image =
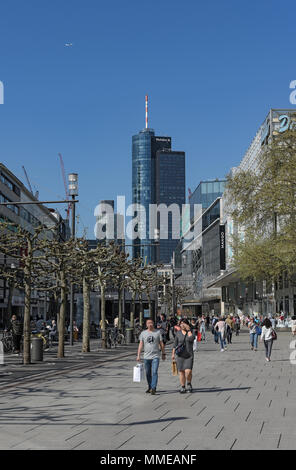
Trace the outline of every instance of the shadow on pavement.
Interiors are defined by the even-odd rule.
[[[216,387],[212,388],[194,388],[192,392],[193,393],[206,393],[213,392],[234,391],[242,391],[251,389],[253,387],[245,387],[221,388]],[[158,391],[157,394],[171,394],[176,393],[180,394],[180,393],[178,389],[176,390],[162,391]]]

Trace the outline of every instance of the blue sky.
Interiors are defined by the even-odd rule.
[[[64,190],[57,152],[62,152],[67,173],[72,171],[79,172],[79,231],[88,226],[88,236],[93,238],[94,208],[100,199],[114,199],[118,195],[126,195],[128,203],[131,199],[131,137],[145,126],[144,94],[149,94],[149,125],[160,135],[172,135],[173,149],[186,151],[186,186],[193,190],[200,180],[225,176],[231,167],[238,164],[270,108],[293,107],[289,102],[289,82],[296,78],[295,61],[295,3],[269,0],[230,1],[164,0],[142,2],[131,0],[58,0],[2,0],[0,16],[0,78],[5,88],[5,104],[0,106],[0,160],[23,181],[22,164],[26,167],[33,186],[39,190],[41,199],[63,198]],[[74,47],[64,47],[70,41]]]

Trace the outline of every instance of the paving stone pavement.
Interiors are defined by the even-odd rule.
[[[296,366],[290,363],[291,333],[279,333],[273,348],[272,362],[266,363],[262,343],[257,352],[250,350],[247,331],[234,339],[227,351],[221,353],[213,341],[211,333],[207,333],[207,341],[201,344],[195,357],[193,387],[195,392],[182,395],[178,392],[178,378],[171,376],[170,350],[172,346],[167,347],[168,359],[160,364],[158,392],[155,396],[145,394],[146,383],[134,384],[132,380],[132,368],[135,362],[133,357],[120,358],[83,370],[69,371],[55,377],[37,379],[35,383],[20,384],[8,391],[2,391],[0,397],[0,449],[79,449],[108,450],[159,449],[163,450],[242,449],[296,449],[296,443]]]

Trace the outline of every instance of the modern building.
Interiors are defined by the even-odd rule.
[[[182,275],[176,280],[176,284],[185,286],[191,290],[190,294],[182,305],[182,311],[189,315],[198,315],[202,313],[221,313],[221,288],[212,287],[208,289],[208,284],[214,279],[221,275],[225,267],[225,260],[224,227],[221,223],[222,209],[222,201],[220,196],[207,208],[200,212],[200,215],[192,222],[188,231],[182,238],[175,253],[175,261],[174,272]]]
[[[96,230],[97,242],[104,243],[114,242],[116,244],[124,247],[125,238],[124,229],[124,215],[115,212],[115,205],[114,200],[101,200],[98,206],[99,212],[96,218]]]
[[[69,238],[70,234],[69,221],[63,219],[59,213],[54,209],[50,209],[38,202],[38,200],[10,170],[0,162],[0,202],[34,202],[34,204],[22,205],[13,204],[0,206],[0,221],[10,222],[18,225],[32,233],[34,232],[34,228],[41,224],[49,229],[47,237],[58,237],[59,240],[65,240]],[[0,323],[3,323],[8,311],[8,307],[13,313],[22,314],[24,307],[24,295],[22,291],[14,288],[12,298],[8,281],[4,279],[0,279]],[[47,295],[33,290],[32,292],[31,313],[33,317],[46,315]],[[14,260],[8,258],[4,255],[0,253],[0,264],[7,266],[9,270],[15,264]],[[57,228],[54,232],[50,229]],[[12,305],[8,306],[9,302]]]
[[[185,204],[185,153],[183,152],[164,150],[160,150],[156,152],[156,205],[165,204],[168,208],[173,204],[177,205],[180,215],[181,213],[183,204]],[[169,210],[167,219],[161,220],[158,213],[158,222],[157,227],[161,236],[164,227],[162,227],[163,224],[167,225],[168,239],[164,239],[160,236],[159,244],[157,248],[157,262],[162,263],[170,263],[172,258],[173,253],[180,239],[180,229],[178,232],[178,239],[173,232],[173,212]],[[181,223],[177,219],[178,229]]]
[[[171,147],[171,137],[163,136],[156,136],[153,129],[148,128],[148,119],[147,96],[146,98],[146,128],[141,131],[132,137],[132,202],[136,205],[137,229],[139,233],[139,237],[133,241],[133,257],[142,257],[146,263],[150,262],[155,263],[160,253],[166,258],[172,256],[171,245],[166,249],[164,240],[161,246],[161,252],[154,245],[155,239],[151,237],[149,226],[149,208],[150,204],[157,204],[157,196],[166,202],[172,199],[172,189],[173,183],[177,176],[173,171],[174,166],[180,167],[183,163],[184,156],[184,152],[172,152]],[[165,179],[164,177],[163,170],[165,163],[167,166],[167,174]],[[181,176],[181,180],[184,181],[184,190],[182,190],[185,196],[185,177]],[[177,200],[180,200],[180,191],[178,191]],[[160,186],[163,182],[164,187]]]
[[[225,270],[215,279],[207,285],[211,288],[222,288],[222,308],[227,312],[240,314],[243,312],[247,314],[260,314],[267,315],[282,311],[287,315],[296,314],[296,282],[290,280],[283,274],[276,283],[272,284],[265,281],[257,282],[245,282],[239,278],[238,272],[233,268],[232,263],[233,255],[231,245],[231,238],[234,232],[240,229],[234,226],[234,223],[229,214],[229,210],[226,205],[226,198],[224,194],[222,198],[223,212],[222,223],[225,227],[225,247],[226,251],[225,264]],[[250,169],[256,171],[258,167],[259,159],[262,151],[272,140],[273,136],[286,132],[289,128],[291,130],[296,129],[296,123],[295,110],[291,109],[271,109],[268,114],[263,123],[259,128],[255,136],[238,167],[232,168],[232,172]]]
[[[133,239],[133,258],[142,257],[147,263],[156,261],[156,250],[154,245],[153,247],[154,239],[150,239],[149,230],[149,208],[150,204],[156,204],[156,151],[164,149],[171,150],[171,137],[165,137],[155,136],[154,130],[148,128],[141,130],[138,134],[133,136],[132,141],[132,202],[137,205],[137,212],[135,215],[138,219],[137,229],[141,234],[141,238]],[[143,214],[141,208],[145,209]]]
[[[223,180],[215,179],[216,180],[202,181],[200,182],[194,191],[194,192],[189,195],[190,213],[191,220],[194,215],[194,205],[202,205],[202,210],[206,209],[219,197],[221,197],[224,191],[225,187],[226,180],[224,178]]]
[[[223,268],[223,256],[220,244],[222,233],[225,228],[221,226],[222,204],[221,197],[225,187],[226,179],[214,179],[216,180],[201,181],[193,192],[189,194],[189,208],[183,213],[182,224],[181,238],[174,251],[174,273],[177,279],[176,283],[184,286],[190,289],[190,294],[184,302],[182,306],[183,312],[189,315],[198,315],[204,312],[219,312],[221,307],[221,289],[217,288],[207,289],[207,283],[212,279],[220,275]]]

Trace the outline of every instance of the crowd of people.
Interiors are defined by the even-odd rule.
[[[171,316],[167,318],[163,313],[158,317],[155,326],[152,318],[146,320],[146,329],[140,334],[137,356],[137,361],[141,362],[141,354],[144,350],[144,364],[148,386],[146,393],[155,394],[158,380],[158,371],[160,356],[165,360],[165,346],[171,335],[173,336],[172,362],[175,363],[180,382],[180,393],[192,392],[192,373],[194,361],[195,342],[200,341],[206,341],[206,331],[211,330],[214,343],[220,346],[220,351],[224,352],[232,342],[233,335],[239,336],[241,327],[247,328],[250,340],[250,349],[255,352],[258,350],[258,339],[263,342],[265,350],[265,360],[270,363],[273,343],[277,338],[276,328],[279,321],[285,320],[280,316],[269,316],[265,317],[257,315],[211,315],[202,315],[198,318]],[[292,335],[296,336],[296,316],[293,316],[289,324],[291,328]]]

